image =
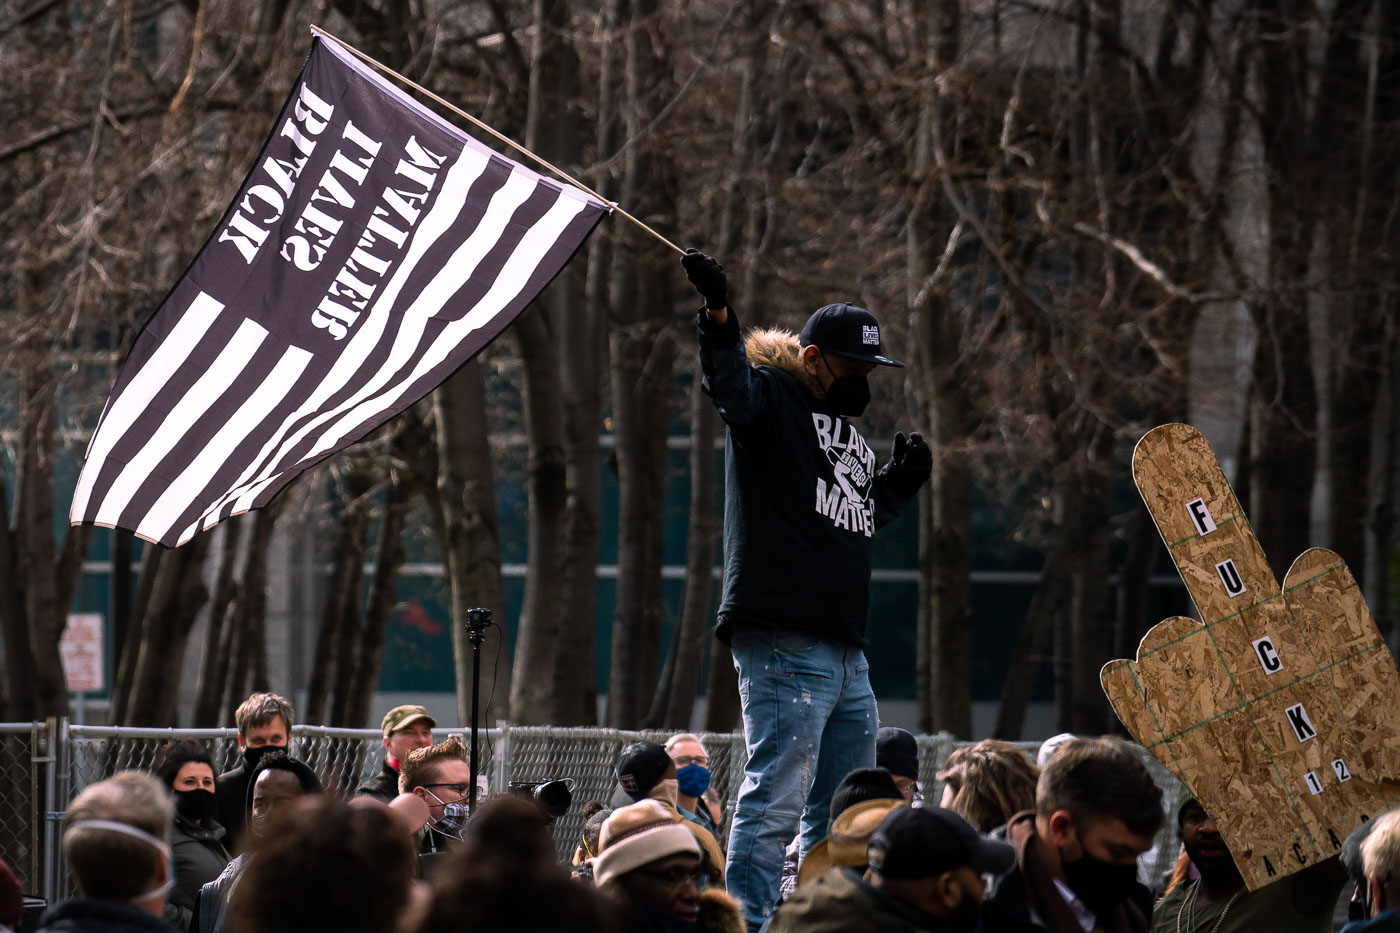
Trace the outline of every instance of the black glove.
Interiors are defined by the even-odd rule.
[[[931,449],[920,433],[914,431],[907,437],[901,431],[894,436],[889,468],[887,475],[894,493],[911,499],[931,474],[933,458]]]
[[[680,260],[690,281],[704,298],[708,309],[719,310],[728,306],[728,296],[727,281],[722,265],[710,256],[692,248],[687,250]]]

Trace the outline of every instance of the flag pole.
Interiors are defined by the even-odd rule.
[[[685,251],[638,218],[602,196],[564,171],[428,89],[397,72],[329,33],[315,24],[310,24],[310,30],[313,34],[330,40],[373,67],[427,96],[501,142],[523,154],[578,188],[591,195],[678,253],[684,254]]]

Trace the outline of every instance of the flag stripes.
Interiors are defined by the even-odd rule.
[[[257,162],[213,235],[136,339],[92,440],[69,514],[72,521],[126,528],[145,538],[171,547],[233,515],[265,505],[307,468],[357,440],[424,396],[499,335],[567,262],[608,209],[576,188],[543,177],[483,147],[422,108],[332,44],[316,39],[306,66]]]

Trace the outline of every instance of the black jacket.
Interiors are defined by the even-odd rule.
[[[248,786],[252,771],[241,758],[236,766],[217,777],[215,788],[218,820],[226,832],[222,843],[231,851],[235,851],[239,846],[246,821]]]
[[[873,532],[895,518],[915,492],[889,464],[877,471],[875,454],[850,421],[836,415],[813,393],[814,383],[802,367],[796,334],[762,330],[741,343],[737,316],[731,308],[725,325],[715,325],[703,311],[698,316],[704,386],[728,426],[725,461],[724,578],[717,636],[727,644],[734,625],[805,631],[854,645],[864,645],[869,596]]]
[[[121,902],[95,899],[75,899],[60,903],[44,913],[40,919],[38,933],[178,933],[177,928],[145,911]]]
[[[398,786],[399,772],[390,766],[386,761],[383,765],[381,771],[363,782],[356,790],[356,795],[371,796],[388,802],[398,796]]]

